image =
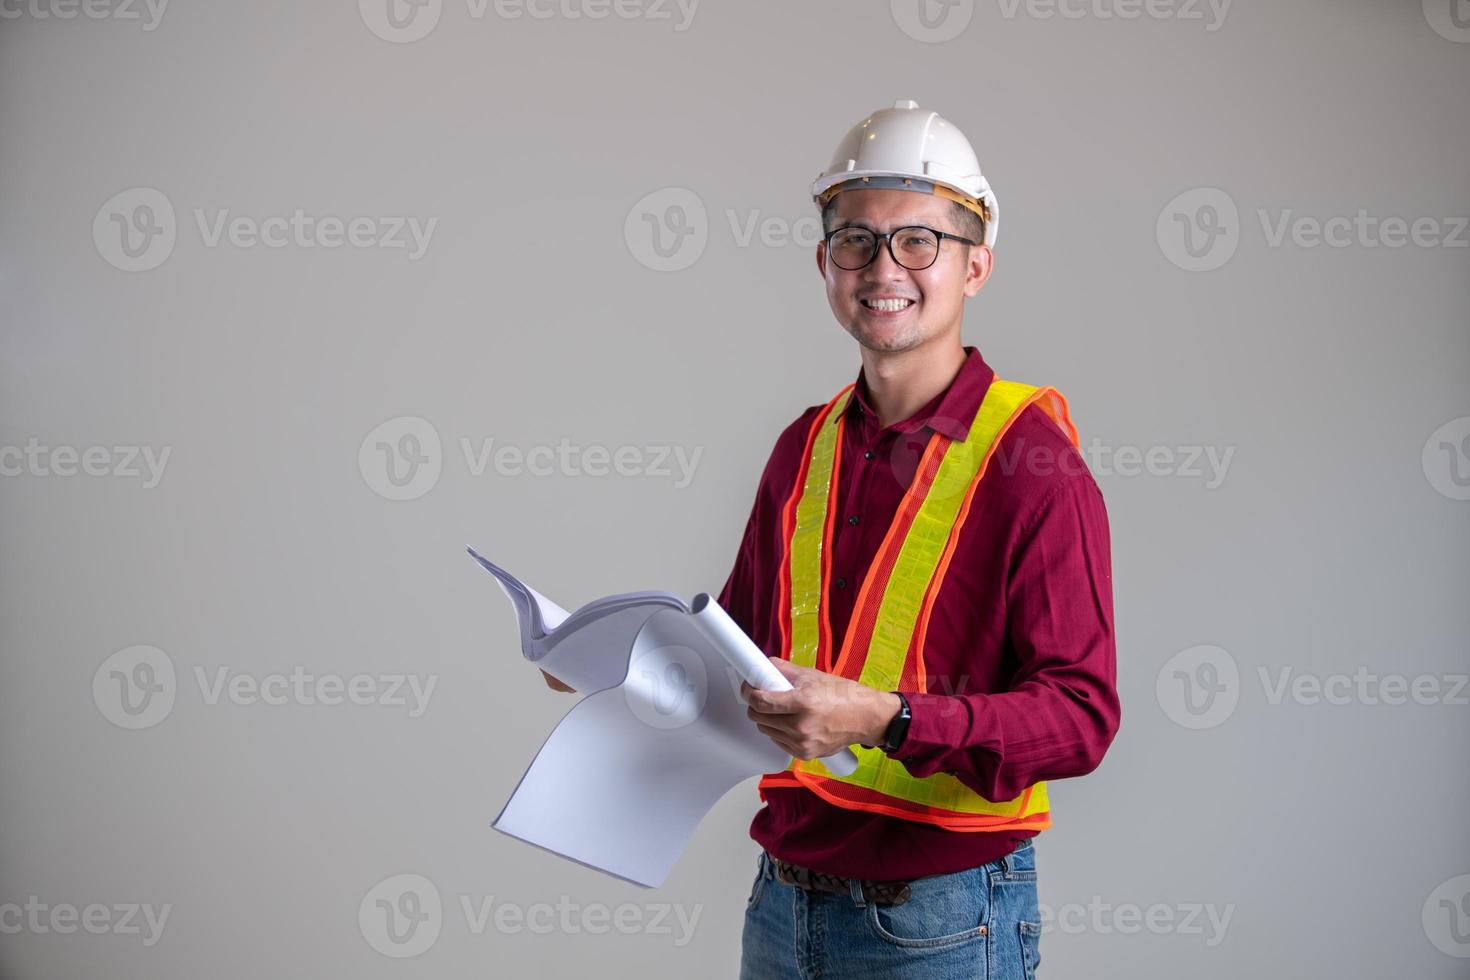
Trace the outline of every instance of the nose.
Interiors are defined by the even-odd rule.
[[[862,271],[864,280],[871,282],[887,282],[906,278],[909,271],[895,261],[889,246],[889,240],[886,239],[880,243],[877,253],[873,259]]]

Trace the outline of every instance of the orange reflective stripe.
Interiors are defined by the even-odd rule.
[[[975,814],[961,813],[863,789],[840,780],[817,777],[798,771],[795,775],[797,781],[828,802],[849,809],[859,809],[941,826],[947,829],[965,831],[987,831],[1021,829],[1047,829],[1051,824],[1050,812],[1044,809],[1025,812],[1032,807],[1034,787],[1030,787],[1017,798],[1018,808],[1017,813],[995,814]]]
[[[841,656],[832,672],[855,680],[859,678],[879,606],[875,600],[886,592],[893,567],[940,464],[944,451],[950,440],[940,434],[928,444],[909,487],[864,578],[844,640]],[[854,657],[854,647],[860,652]]]

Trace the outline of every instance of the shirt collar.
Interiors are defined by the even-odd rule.
[[[906,419],[892,424],[889,428],[907,434],[926,427],[959,442],[967,438],[975,415],[994,374],[975,346],[965,346],[966,359],[950,385]],[[861,368],[847,407],[848,416],[865,430],[876,426],[878,417],[866,395],[865,369]]]

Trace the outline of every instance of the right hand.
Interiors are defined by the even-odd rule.
[[[575,689],[566,685],[545,671],[541,671],[548,687],[554,690],[564,692],[575,693]]]

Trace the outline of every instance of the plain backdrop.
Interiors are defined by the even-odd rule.
[[[660,890],[646,892],[506,838],[488,827],[542,741],[572,704],[521,660],[509,603],[462,551],[470,543],[568,608],[619,590],[718,591],[729,572],[763,464],[780,428],[857,376],[857,345],[832,318],[812,256],[809,185],[848,126],[900,98],[940,111],[969,135],[1001,203],[994,276],[967,306],[963,335],[1004,375],[1065,393],[1110,511],[1122,730],[1095,774],[1051,784],[1055,825],[1038,839],[1044,977],[1466,977],[1470,964],[1470,789],[1465,774],[1470,489],[1469,9],[1415,0],[1128,4],[1127,0],[732,3],[430,0],[70,5],[64,0],[6,0],[0,31],[0,977],[733,976],[755,859],[753,779],[719,801]],[[293,674],[373,685],[372,704],[316,704],[269,679]],[[380,953],[382,901],[435,935],[411,959]],[[434,681],[424,711],[384,702],[393,675]],[[170,909],[153,943],[142,913],[124,920],[129,903]],[[132,715],[149,686],[155,717]]]

